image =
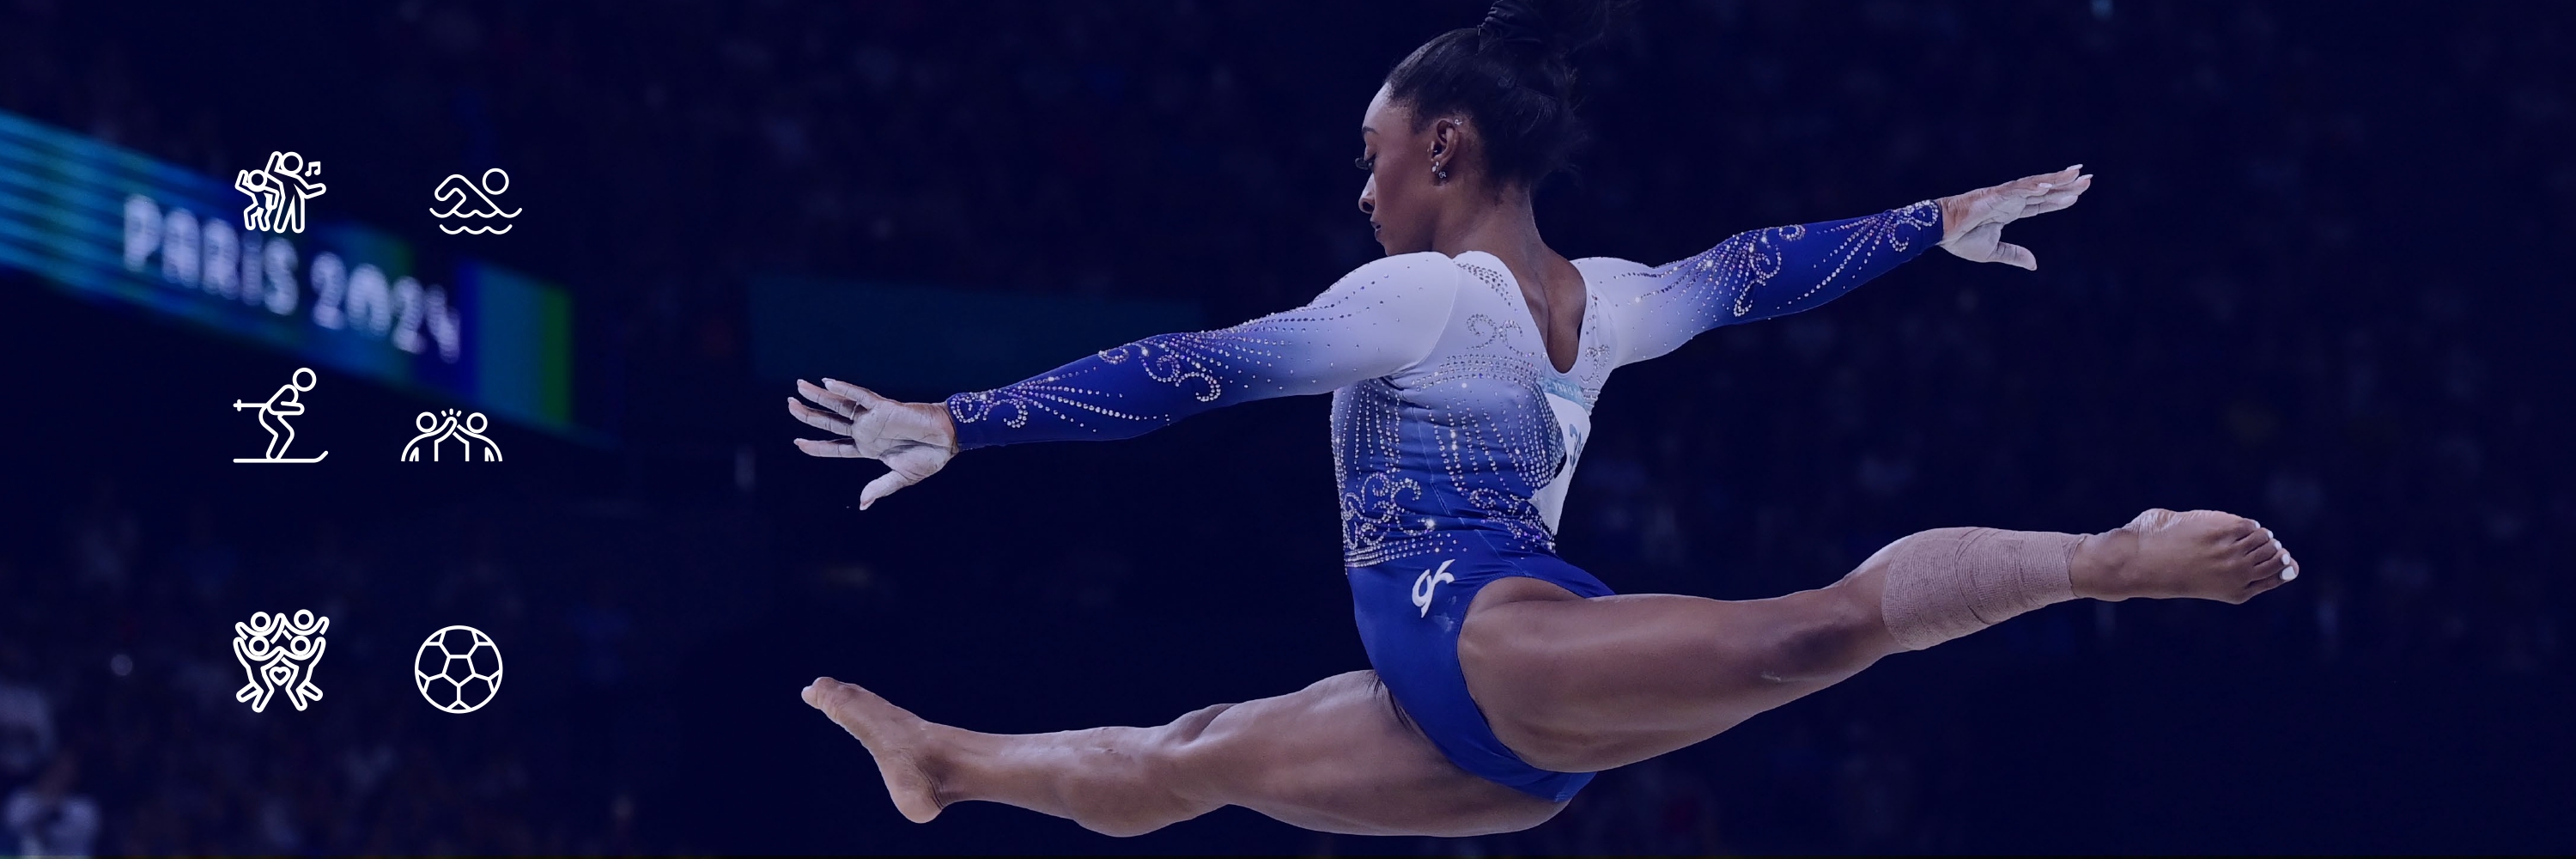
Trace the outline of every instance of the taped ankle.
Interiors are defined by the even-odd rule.
[[[1910,650],[1924,649],[1977,631],[2033,609],[2072,599],[2071,557],[2083,535],[2049,532],[2010,531],[1988,528],[1946,528],[1921,532],[1902,539],[1881,550],[1888,562],[1882,601],[1883,620],[1898,644]]]

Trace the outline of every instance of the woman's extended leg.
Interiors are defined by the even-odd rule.
[[[1550,819],[1563,805],[1546,802],[1467,773],[1449,762],[1398,712],[1372,671],[1333,676],[1292,694],[1200,709],[1158,728],[1114,727],[1032,735],[983,734],[928,722],[857,686],[821,677],[802,695],[867,747],[899,811],[915,822],[928,822],[950,803],[977,800],[999,802],[1074,820],[1090,830],[1118,836],[1142,834],[1229,805],[1240,805],[1303,828],[1349,834],[1475,835],[1524,829]]]
[[[2222,513],[2153,510],[2118,530],[2085,537],[2066,552],[2070,536],[1953,528],[1912,535],[1886,547],[1833,585],[1768,600],[1724,601],[1672,595],[1627,595],[1585,599],[1536,579],[1508,579],[1487,585],[1470,609],[1458,646],[1469,689],[1501,741],[1534,766],[1568,772],[1596,771],[1639,761],[1699,742],[1758,714],[1850,677],[1889,653],[1926,647],[2034,606],[2065,598],[2194,597],[2239,602],[2281,583],[2293,563],[2268,532],[2252,521]],[[1981,540],[2011,542],[2059,548],[1982,554],[1959,548]],[[2057,594],[2016,594],[2014,589],[2045,592],[2052,574]],[[1986,563],[1987,569],[1967,569],[1962,561]]]

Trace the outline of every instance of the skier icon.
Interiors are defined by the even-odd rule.
[[[300,393],[312,390],[319,379],[311,368],[298,368],[291,376],[289,383],[279,389],[267,401],[257,403],[237,401],[233,405],[236,410],[251,408],[259,410],[257,416],[262,427],[268,430],[273,437],[263,458],[234,458],[235,463],[317,463],[327,456],[327,451],[311,458],[288,458],[284,456],[295,435],[294,430],[287,418],[304,414],[304,407],[300,400]]]

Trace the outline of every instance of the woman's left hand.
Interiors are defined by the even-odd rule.
[[[836,435],[830,440],[795,439],[798,449],[812,456],[869,458],[881,461],[890,469],[861,488],[857,506],[865,511],[878,499],[934,475],[959,451],[954,426],[945,406],[938,403],[908,403],[891,400],[864,388],[827,378],[821,387],[798,379],[797,391],[823,408],[818,409],[792,397],[787,399],[791,415],[809,425]]]
[[[2026,248],[1999,240],[2002,226],[2021,218],[2052,212],[2073,205],[2090,184],[2092,175],[2081,173],[2081,164],[2056,172],[2026,178],[1937,200],[1944,218],[1944,236],[1939,245],[1955,255],[1974,262],[1998,262],[2035,271],[2036,257]]]

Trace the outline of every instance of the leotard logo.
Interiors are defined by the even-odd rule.
[[[1445,572],[1455,559],[1444,560],[1438,568],[1426,571],[1418,577],[1412,588],[1411,599],[1419,610],[1419,616],[1426,617],[1433,598],[1433,590],[1437,585],[1456,581],[1454,577]]]

